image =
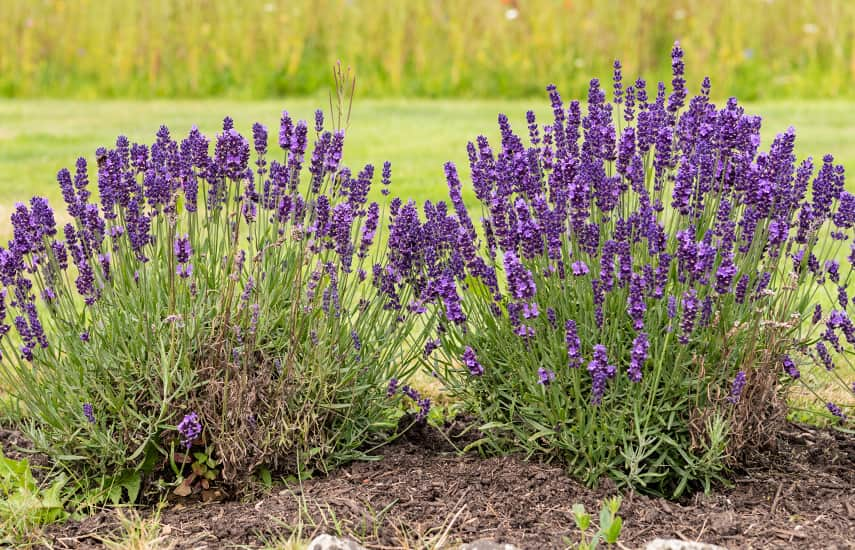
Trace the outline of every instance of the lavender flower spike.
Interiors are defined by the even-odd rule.
[[[82,406],[84,416],[89,423],[95,423],[96,420],[94,414],[93,409],[93,405],[90,403],[84,403]]]
[[[397,393],[398,389],[398,379],[393,377],[389,380],[387,388],[387,397],[392,397]]]
[[[730,402],[734,404],[738,403],[741,394],[745,385],[746,381],[746,375],[744,371],[739,371],[735,377],[732,384],[732,388],[730,394],[727,399]]]
[[[192,442],[202,434],[202,425],[196,413],[192,412],[184,416],[184,417],[177,427],[177,430],[181,437],[181,443],[184,447],[189,449],[192,445]]]
[[[845,421],[847,417],[842,411],[839,406],[831,402],[826,403],[826,407],[831,414],[838,417],[841,423]]]
[[[541,366],[538,370],[538,383],[542,385],[548,385],[555,380],[556,376],[555,372],[552,371]]]
[[[800,378],[800,373],[793,360],[789,355],[785,355],[782,359],[782,364],[785,371],[791,378],[796,379]]]
[[[461,358],[462,361],[469,371],[472,376],[481,376],[484,372],[484,368],[478,361],[475,351],[471,347],[467,346]]]

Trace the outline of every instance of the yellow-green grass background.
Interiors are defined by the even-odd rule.
[[[627,78],[663,79],[669,77],[671,44],[679,39],[687,53],[687,71],[691,83],[709,74],[715,85],[744,99],[853,97],[855,78],[855,2],[848,0],[144,0],[3,0],[0,4],[0,96],[79,98],[223,97],[260,98],[312,94],[327,87],[331,65],[339,59],[357,69],[364,94],[376,97],[529,97],[551,81],[576,94],[582,94],[591,76],[608,77],[613,59],[623,60]]]

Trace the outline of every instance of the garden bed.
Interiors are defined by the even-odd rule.
[[[350,464],[327,477],[309,480],[301,487],[281,488],[246,502],[202,502],[198,499],[172,503],[160,516],[166,538],[183,548],[218,548],[233,545],[259,546],[279,535],[289,535],[289,526],[304,523],[303,536],[335,531],[337,525],[361,540],[368,548],[394,548],[437,539],[446,531],[448,542],[488,539],[514,543],[523,548],[565,548],[564,536],[578,542],[571,509],[574,503],[583,502],[588,510],[598,510],[603,499],[616,491],[608,483],[593,491],[569,479],[558,466],[526,462],[516,457],[484,458],[473,455],[458,456],[441,432],[425,429],[383,449],[381,461]],[[735,475],[735,485],[675,502],[626,493],[619,514],[625,520],[620,544],[634,549],[657,537],[699,540],[732,548],[853,548],[855,537],[855,438],[849,435],[791,423],[781,434],[777,451],[766,452],[762,461]],[[97,538],[116,528],[114,511],[106,511],[79,522],[71,522],[50,529],[46,535],[56,548],[97,547]]]

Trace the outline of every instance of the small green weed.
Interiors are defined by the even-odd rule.
[[[608,499],[604,502],[599,515],[599,525],[597,531],[588,539],[588,531],[592,528],[590,515],[585,510],[584,505],[578,503],[573,506],[573,512],[576,525],[582,533],[580,542],[574,546],[572,541],[565,536],[565,542],[578,550],[595,550],[601,541],[610,545],[617,543],[622,527],[622,519],[617,514],[622,500],[619,495]]]
[[[0,449],[0,524],[6,527],[0,533],[0,545],[12,544],[24,540],[35,528],[64,519],[68,516],[65,507],[68,478],[63,473],[56,476],[49,487],[41,488],[33,475],[28,459],[16,460],[5,456]]]

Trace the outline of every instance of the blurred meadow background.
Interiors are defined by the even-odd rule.
[[[33,194],[45,195],[59,206],[55,172],[84,154],[91,160],[95,147],[112,144],[120,132],[135,140],[150,140],[161,123],[169,126],[175,136],[184,135],[194,123],[211,136],[229,114],[243,133],[257,120],[275,129],[281,109],[308,120],[317,106],[327,109],[333,64],[339,60],[353,68],[359,81],[344,162],[354,165],[392,161],[395,194],[420,200],[445,198],[442,162],[452,160],[466,173],[465,143],[480,133],[496,137],[496,114],[503,111],[520,127],[527,109],[549,113],[545,85],[555,82],[565,99],[584,98],[591,76],[609,82],[613,60],[620,57],[626,82],[642,76],[650,81],[670,79],[670,46],[677,39],[685,49],[690,92],[696,92],[703,75],[713,78],[713,96],[719,100],[734,95],[764,117],[764,142],[790,125],[796,126],[798,157],[831,152],[849,168],[855,159],[855,2],[844,0],[659,0],[300,0],[274,1],[246,0],[1,0],[0,13],[0,237],[9,236],[9,207]]]
[[[709,74],[720,94],[736,95],[744,100],[852,96],[855,79],[855,2],[848,0],[436,0],[2,0],[0,10],[0,94],[8,97],[104,98],[233,97],[252,99],[312,94],[327,89],[330,66],[340,59],[358,69],[362,97],[526,97],[540,94],[547,83],[554,82],[565,94],[582,95],[592,74],[607,73],[616,56],[622,60],[627,78],[640,73],[650,80],[666,78],[670,73],[668,51],[677,38],[687,53],[688,82],[697,82]]]

